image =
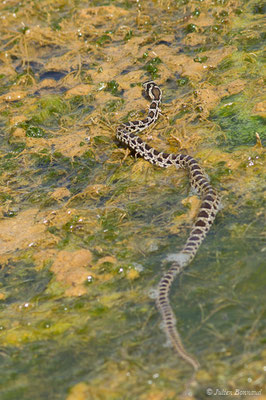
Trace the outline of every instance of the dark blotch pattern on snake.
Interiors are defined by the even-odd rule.
[[[211,185],[207,177],[195,159],[189,155],[181,154],[170,154],[158,151],[150,146],[141,139],[137,134],[148,127],[156,121],[160,113],[160,105],[162,94],[160,88],[153,81],[149,81],[143,84],[144,89],[151,100],[148,115],[145,119],[125,123],[119,126],[116,133],[117,139],[122,142],[131,149],[138,155],[153,164],[166,168],[174,164],[177,168],[188,169],[191,187],[195,189],[202,199],[199,211],[186,243],[181,252],[174,254],[168,256],[167,260],[172,262],[170,267],[160,281],[156,301],[157,306],[163,318],[165,331],[177,353],[185,360],[196,370],[199,368],[199,362],[186,352],[183,346],[180,336],[176,328],[176,321],[169,300],[169,294],[172,283],[176,276],[181,273],[186,266],[190,263],[195,256],[198,249],[210,228],[219,209],[220,202],[220,198],[217,192]]]

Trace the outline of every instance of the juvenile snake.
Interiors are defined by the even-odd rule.
[[[158,286],[158,293],[156,297],[156,304],[162,316],[165,332],[176,352],[196,370],[199,368],[199,362],[186,352],[183,346],[180,336],[176,328],[176,323],[174,314],[169,301],[169,294],[173,281],[193,259],[200,245],[205,237],[211,226],[219,209],[220,199],[219,195],[209,182],[208,179],[196,160],[191,156],[183,154],[170,154],[158,151],[150,146],[136,135],[151,125],[157,120],[160,113],[160,105],[162,93],[159,87],[153,81],[149,81],[142,84],[147,95],[151,100],[147,117],[141,120],[131,121],[120,125],[117,129],[116,136],[118,140],[124,143],[127,147],[146,160],[153,164],[166,168],[174,164],[177,168],[188,169],[191,187],[195,189],[202,199],[199,211],[186,243],[182,250],[178,253],[169,255],[166,260],[171,262],[170,267],[161,279]]]

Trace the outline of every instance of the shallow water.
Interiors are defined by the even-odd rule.
[[[1,175],[0,188],[0,279],[0,399],[133,400],[180,400],[191,375],[191,368],[173,353],[160,326],[161,320],[149,291],[155,288],[166,267],[163,262],[167,255],[179,250],[186,240],[198,203],[196,196],[191,192],[186,174],[173,168],[163,170],[134,157],[114,139],[117,123],[144,117],[149,102],[142,96],[141,82],[154,78],[163,90],[162,118],[145,136],[151,146],[170,152],[184,151],[197,158],[223,196],[223,207],[194,261],[172,288],[171,301],[186,349],[198,359],[201,366],[190,389],[192,399],[219,398],[244,398],[265,399],[265,270],[262,265],[265,258],[264,227],[264,185],[265,101],[263,97],[263,3],[256,1],[96,1],[23,2],[3,0],[0,6],[0,81],[0,171]]]

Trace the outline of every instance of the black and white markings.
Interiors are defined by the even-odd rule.
[[[169,255],[166,260],[172,262],[169,269],[160,281],[158,289],[158,295],[156,301],[157,306],[162,316],[166,333],[177,353],[196,370],[199,368],[199,364],[184,348],[179,334],[176,328],[176,321],[169,300],[169,294],[172,283],[175,278],[192,260],[195,256],[200,245],[204,239],[212,224],[219,209],[220,201],[220,197],[210,183],[204,172],[196,160],[191,156],[184,154],[170,154],[158,151],[150,146],[141,139],[137,134],[145,129],[155,122],[158,118],[160,113],[160,105],[162,93],[159,87],[152,81],[147,81],[143,85],[147,95],[151,101],[147,117],[142,120],[128,122],[119,126],[116,135],[119,140],[124,143],[138,155],[151,163],[161,167],[166,168],[173,165],[177,168],[185,169],[188,171],[191,185],[203,199],[194,224],[184,247],[180,252]]]

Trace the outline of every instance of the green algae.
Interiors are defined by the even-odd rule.
[[[141,96],[141,82],[156,78],[163,90],[162,118],[148,133],[149,144],[169,152],[183,151],[198,158],[213,182],[223,195],[223,207],[193,263],[174,285],[171,297],[181,336],[187,349],[201,361],[201,369],[197,375],[192,398],[206,398],[206,387],[257,389],[262,388],[263,358],[264,269],[263,220],[263,157],[264,125],[262,85],[262,2],[239,2],[158,1],[136,5],[127,1],[61,2],[49,5],[44,1],[37,3],[2,3],[1,46],[4,51],[0,59],[1,92],[0,107],[1,236],[0,303],[1,360],[0,397],[4,399],[80,399],[177,400],[191,375],[189,367],[164,345],[166,339],[159,327],[160,319],[153,300],[148,297],[149,290],[156,286],[166,267],[162,262],[168,254],[178,251],[185,242],[195,203],[181,202],[190,195],[188,179],[180,171],[159,169],[133,157],[113,138],[117,123],[143,118],[148,103]],[[85,265],[75,264],[68,270],[72,257],[83,248],[91,251],[91,257]],[[69,254],[56,273],[51,270],[62,251]],[[54,79],[47,71],[61,74],[59,80]]]
[[[108,82],[107,83],[105,90],[108,91],[115,96],[117,95],[119,91],[118,89],[119,85],[118,84],[115,80],[112,80]]]
[[[248,101],[248,97],[242,94],[228,97],[226,97],[212,114],[212,118],[219,123],[221,129],[224,134],[221,134],[219,140],[221,145],[225,145],[232,149],[236,146],[247,145],[255,145],[256,141],[255,133],[258,133],[264,142],[266,138],[265,133],[265,120],[263,117],[250,114],[252,110]]]
[[[97,38],[96,44],[101,46],[107,43],[110,43],[112,40],[111,36],[106,34],[102,35],[98,40]]]
[[[188,24],[185,29],[186,33],[189,33],[196,32],[198,28],[197,27],[195,24]]]
[[[30,125],[29,125],[26,130],[26,135],[27,137],[40,138],[47,137],[47,135],[43,129],[42,128]]]
[[[158,74],[159,69],[158,66],[159,65],[163,62],[162,61],[159,57],[154,57],[147,62],[143,68],[145,70],[148,72],[152,79],[156,79],[156,78],[160,77],[160,74]]]
[[[36,104],[37,108],[34,112],[34,116],[32,117],[32,121],[41,124],[45,122],[46,125],[50,125],[55,123],[55,120],[59,120],[57,119],[63,114],[70,110],[69,109],[68,105],[63,100],[63,99],[58,96],[48,96],[48,97],[40,99]]]

